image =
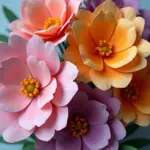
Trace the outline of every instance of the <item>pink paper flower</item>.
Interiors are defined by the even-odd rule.
[[[60,43],[66,39],[65,30],[69,25],[77,12],[80,5],[83,0],[23,0],[22,5],[22,18],[21,20],[17,20],[11,23],[10,26],[11,30],[20,36],[29,39],[34,35],[38,35],[40,36],[47,41],[47,40],[53,42],[57,45],[59,43]]]
[[[13,34],[10,36],[8,44],[6,43],[0,43],[0,61],[1,65],[0,72],[0,82],[2,85],[0,89],[0,116],[1,120],[0,127],[0,133],[3,137],[5,141],[13,143],[24,139],[28,137],[33,133],[35,133],[36,137],[40,139],[45,141],[50,140],[53,136],[56,130],[58,131],[66,127],[68,116],[68,109],[67,105],[78,90],[76,83],[72,81],[76,78],[78,72],[76,66],[69,62],[65,62],[61,63],[55,49],[55,45],[49,42],[45,44],[41,38],[37,36],[32,37],[29,42]],[[47,125],[49,132],[47,135]]]

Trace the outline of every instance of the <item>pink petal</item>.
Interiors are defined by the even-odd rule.
[[[58,132],[59,131],[66,127],[67,126],[68,114],[68,107],[56,107],[56,115],[55,128]]]
[[[10,126],[4,131],[2,135],[5,141],[10,143],[14,143],[20,141],[21,141],[27,138],[33,133],[35,129],[33,129],[29,131],[28,131],[24,129],[19,125],[18,120],[14,120]]]
[[[23,60],[25,61],[23,62],[26,62],[27,54],[26,49],[27,43],[28,41],[14,34],[10,34],[8,44],[9,42],[9,44],[13,49],[13,54],[17,56],[19,58]]]
[[[61,64],[61,67],[60,72],[57,77],[57,80],[58,84],[56,92],[53,100],[52,101],[55,105],[60,106],[64,106],[68,104],[71,100],[75,94],[77,92],[78,88],[77,84],[74,82],[72,81],[77,77],[78,71],[76,67],[76,66],[69,62],[65,62]]]
[[[40,29],[43,29],[44,21],[51,17],[49,12],[47,8],[44,3],[44,1],[38,0],[24,0],[23,3],[23,8],[25,11],[25,13],[22,13],[26,15],[24,17],[29,19],[29,20],[33,25],[34,26]]]
[[[1,65],[2,63],[2,67],[0,69],[0,83],[4,84],[5,85],[20,85],[20,83],[25,79],[23,78],[27,78],[31,75],[27,66],[23,61],[17,58],[11,58],[7,60],[2,62]]]
[[[66,4],[65,0],[46,0],[46,4],[52,17],[56,17],[61,18],[61,17],[63,13],[66,8]]]
[[[28,56],[31,55],[35,56],[40,60],[44,60],[46,62],[50,69],[52,76],[56,74],[58,71],[60,67],[60,62],[59,57],[56,51],[55,46],[53,43],[49,42],[47,42],[44,46],[44,42],[39,36],[35,36],[33,37],[32,37],[27,46],[27,52]]]
[[[50,141],[53,137],[55,133],[55,126],[56,114],[57,113],[53,112],[49,119],[47,121],[44,125],[38,128],[37,129],[35,133],[35,136],[39,139],[43,141]]]
[[[40,127],[41,126],[45,123],[50,116],[52,112],[52,105],[50,103],[46,105],[46,106],[41,109],[37,107],[37,102],[36,97],[29,106],[21,115],[19,118],[19,122],[20,126],[22,126],[24,129],[29,130],[33,129],[36,126]]]
[[[43,107],[49,102],[53,99],[55,91],[56,91],[57,85],[56,79],[54,79],[56,78],[52,79],[51,83],[41,91],[40,95],[37,97],[37,102],[38,108],[42,108]]]
[[[21,20],[16,20],[9,24],[11,30],[16,33],[27,39],[33,35],[38,29],[33,26],[33,25],[28,22]]]
[[[27,106],[28,106],[31,101],[31,99],[27,98],[21,94],[20,90],[20,86],[8,86],[4,87],[4,86],[0,88],[0,111],[13,112],[17,112],[22,110]]]
[[[91,126],[90,129],[89,133],[84,136],[83,137],[83,141],[90,149],[95,150],[101,149],[108,145],[108,142],[111,136],[110,135],[110,130],[108,126],[109,125],[98,125],[96,126]]]
[[[27,64],[33,77],[37,80],[39,81],[42,86],[43,87],[47,86],[51,79],[51,75],[48,67],[45,62],[46,61],[38,61],[35,56],[29,56],[27,59]]]
[[[2,135],[2,134],[9,126],[12,122],[18,118],[18,113],[12,113],[4,112],[0,111],[0,117],[2,121],[1,120],[0,127],[0,135]]]

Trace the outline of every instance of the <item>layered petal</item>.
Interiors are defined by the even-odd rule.
[[[50,71],[47,65],[46,65],[45,61],[38,61],[35,56],[29,56],[27,59],[27,63],[31,73],[34,78],[39,81],[42,87],[44,87],[48,85],[51,79],[51,76]]]
[[[14,85],[10,86],[4,86],[0,88],[0,111],[13,112],[18,112],[22,110],[27,106],[28,106],[32,99],[26,97],[21,94],[20,90],[20,86],[14,86],[16,85],[12,86]]]
[[[53,79],[52,80],[49,85],[44,88],[41,92],[39,96],[37,98],[37,104],[39,108],[42,108],[43,107],[48,103],[54,98],[54,94],[56,91],[57,86],[57,82],[55,78]]]
[[[92,20],[90,25],[89,28],[90,33],[96,44],[98,45],[100,40],[104,40],[109,41],[115,29],[117,22],[112,14],[112,13],[109,12],[105,13],[102,12],[100,13]],[[108,30],[105,30],[106,29]]]
[[[123,13],[123,17],[128,19],[131,20],[132,20],[136,18],[136,12],[134,8],[132,7],[125,7],[121,9],[122,13]]]
[[[109,126],[107,124],[105,125],[101,125],[101,126],[99,125],[95,126],[91,126],[89,133],[88,133],[84,136],[83,137],[83,142],[91,149],[101,149],[108,145],[108,141],[110,138],[111,137],[110,132]]]
[[[114,68],[118,68],[123,66],[131,62],[136,56],[137,52],[137,48],[134,46],[124,51],[113,54],[112,56],[104,59],[105,63],[110,67]]]
[[[40,108],[37,107],[37,99],[35,98],[29,106],[21,115],[19,118],[19,122],[20,126],[27,130],[31,130],[32,129],[36,126],[40,127],[41,126],[45,123],[52,113],[52,105],[49,103],[44,107],[40,109]]]
[[[28,43],[27,48],[27,52],[28,56],[32,55],[37,57],[40,60],[44,60],[48,66],[52,75],[55,75],[58,71],[60,66],[60,62],[59,57],[56,51],[55,46],[53,43],[49,42],[47,42],[44,46],[44,42],[39,36],[36,36],[32,37],[30,41]]]
[[[105,65],[105,68],[100,72],[93,70],[90,71],[90,76],[93,83],[99,88],[103,90],[107,90],[111,88],[111,86],[115,87],[120,88],[126,87],[130,82],[132,78],[132,74],[128,74],[119,72]]]
[[[114,51],[115,53],[118,52],[125,50],[131,47],[134,43],[136,39],[136,30],[133,22],[127,19],[123,18],[121,19],[119,19],[117,25],[117,26],[111,39],[109,43],[113,45],[114,47]]]
[[[69,62],[63,62],[61,65],[60,71],[56,79],[58,84],[54,98],[52,101],[52,103],[58,106],[64,106],[68,104],[71,100],[73,96],[74,96],[78,89],[77,85],[72,81],[77,77],[78,71],[76,67],[76,66]],[[67,85],[66,83],[67,80]],[[69,70],[71,71],[68,71]]]

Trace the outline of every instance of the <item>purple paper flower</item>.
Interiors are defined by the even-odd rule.
[[[130,6],[134,8],[136,8],[134,9],[138,12],[140,5],[140,0],[113,0],[119,8]],[[86,0],[85,4],[87,9],[91,11],[95,11],[93,10],[100,4],[106,0]]]
[[[120,107],[120,102],[115,98],[111,98],[112,94],[110,90],[105,92],[103,92],[98,89],[91,89],[89,86],[81,84],[79,86],[80,89],[75,96],[69,106],[69,118],[67,127],[63,130],[56,133],[54,138],[51,141],[47,142],[48,143],[37,140],[36,147],[37,150],[57,150],[55,149],[64,150],[117,150],[118,148],[118,140],[120,140],[124,138],[126,133],[125,129],[121,122],[115,117],[118,112]]]

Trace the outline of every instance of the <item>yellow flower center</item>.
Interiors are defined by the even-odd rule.
[[[130,84],[130,85],[122,90],[122,93],[123,99],[128,100],[137,100],[139,95],[139,92],[137,87],[136,84]]]
[[[78,115],[74,115],[76,116],[73,116],[71,120],[69,122],[69,129],[71,133],[72,136],[75,137],[79,137],[86,134],[89,130],[89,125],[87,120],[84,116]]]
[[[100,56],[101,55],[103,57],[107,57],[111,55],[113,50],[113,46],[110,44],[105,40],[102,41],[101,39],[99,42],[99,44],[96,48],[96,50]]]
[[[45,19],[44,26],[44,30],[46,30],[50,28],[50,27],[57,26],[61,25],[61,22],[59,18],[56,18],[52,17],[50,18],[46,20]]]
[[[31,76],[27,79],[24,79],[22,83],[21,81],[21,86],[20,91],[23,95],[30,98],[35,97],[40,93],[41,86],[39,82]]]

